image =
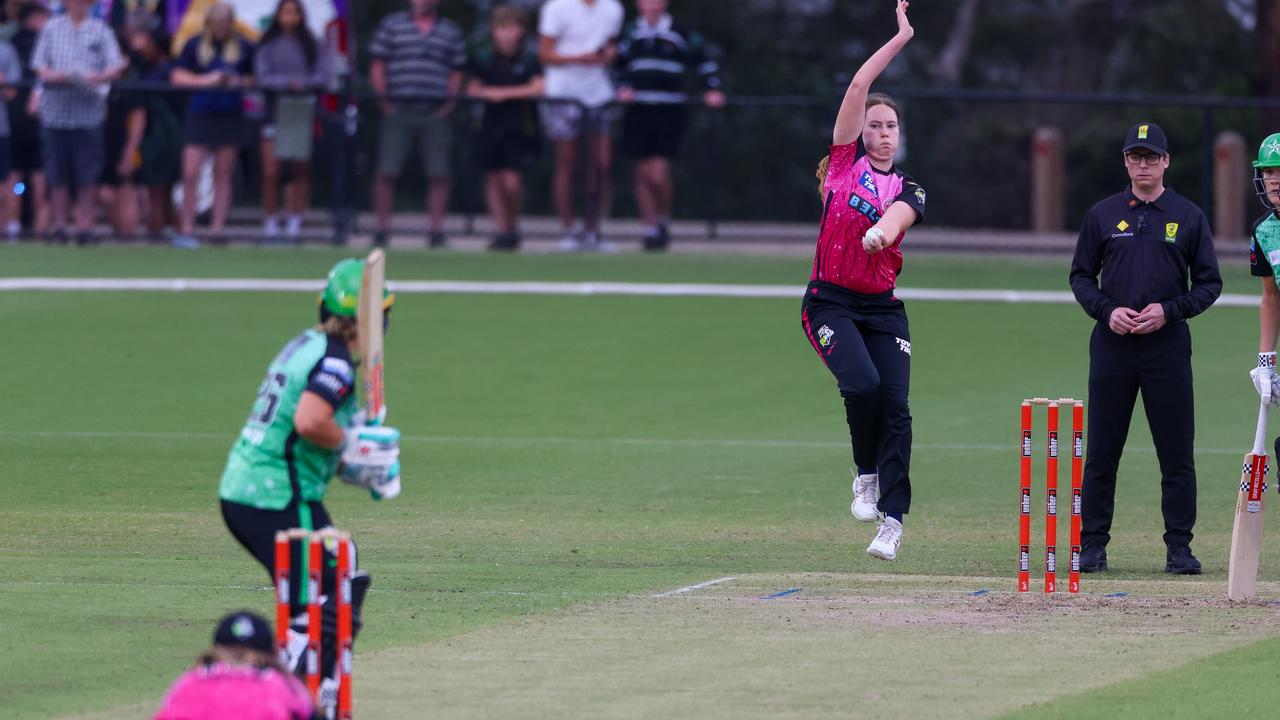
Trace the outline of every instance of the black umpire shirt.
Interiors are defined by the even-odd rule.
[[[1070,275],[1070,284],[1077,300],[1089,316],[1106,325],[1114,308],[1125,307],[1138,311],[1153,303],[1161,303],[1168,323],[1184,321],[1207,310],[1221,294],[1222,283],[1211,233],[1205,215],[1195,204],[1168,188],[1153,202],[1140,201],[1129,188],[1098,203],[1088,213],[1082,225]]]

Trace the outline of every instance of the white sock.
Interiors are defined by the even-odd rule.
[[[277,215],[270,215],[265,218],[263,224],[264,233],[270,235],[274,235],[278,233],[279,229],[279,219]]]
[[[300,232],[302,221],[301,216],[295,214],[288,217],[286,231],[289,236],[297,236]]]

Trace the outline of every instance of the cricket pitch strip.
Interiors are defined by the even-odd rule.
[[[1008,578],[935,577],[874,574],[744,575],[679,594],[652,594],[577,606],[421,646],[395,648],[359,656],[358,706],[367,717],[858,717],[993,717],[1030,704],[1145,676],[1280,633],[1280,604],[1231,605],[1224,600],[1219,582],[1089,580],[1080,596],[1017,595]],[[1280,596],[1280,583],[1259,589],[1263,597]]]

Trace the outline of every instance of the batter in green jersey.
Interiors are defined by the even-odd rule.
[[[357,408],[355,392],[358,340],[357,311],[364,261],[352,259],[340,261],[330,272],[320,300],[320,324],[290,339],[270,362],[245,422],[229,454],[219,487],[222,515],[230,531],[272,577],[276,532],[296,528],[317,530],[332,526],[322,500],[332,477],[368,490],[374,499],[392,498],[400,493],[399,430],[381,425],[383,418],[367,418]],[[307,616],[304,610],[306,585],[300,574],[308,566],[303,546],[301,562],[291,563],[290,586],[299,592],[291,601],[290,659],[301,660],[306,642]],[[326,547],[322,578],[324,648],[334,648],[331,635],[336,630],[335,578],[336,548]],[[352,596],[353,632],[361,628],[361,606],[371,580],[367,572],[358,568],[358,554],[353,560]],[[330,652],[321,661],[326,684],[333,676],[333,658]],[[385,326],[395,297],[386,294],[383,304]]]
[[[1262,294],[1260,305],[1260,335],[1257,366],[1251,371],[1251,379],[1263,402],[1273,406],[1280,405],[1280,379],[1276,372],[1276,348],[1280,333],[1280,132],[1269,136],[1261,143],[1254,166],[1254,183],[1256,192],[1266,211],[1254,224],[1250,248],[1250,261],[1252,274],[1261,278]],[[1280,437],[1275,443],[1276,452],[1280,456]]]

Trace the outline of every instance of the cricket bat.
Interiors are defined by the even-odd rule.
[[[1269,468],[1266,447],[1268,403],[1263,401],[1260,408],[1252,452],[1244,456],[1230,550],[1227,596],[1231,601],[1250,601],[1256,597],[1256,586],[1263,531],[1263,505]]]
[[[385,407],[383,378],[384,302],[385,280],[385,255],[381,249],[374,249],[366,259],[363,275],[357,315],[362,384],[366,414],[371,422],[381,417]]]

